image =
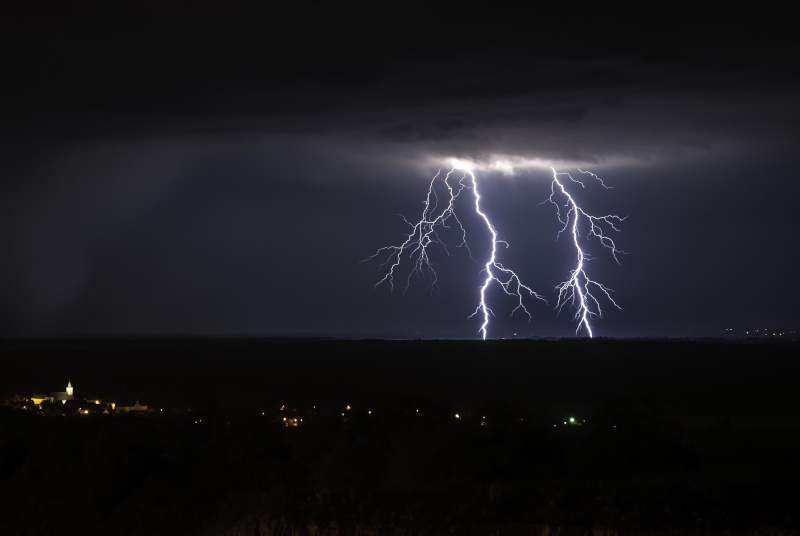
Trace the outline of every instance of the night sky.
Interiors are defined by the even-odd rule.
[[[568,307],[557,313],[555,288],[574,266],[576,255],[548,202],[552,172],[595,172],[610,189],[590,179],[571,191],[588,214],[625,216],[613,238],[621,251],[618,264],[600,248],[587,266],[594,278],[612,289],[620,311],[601,300],[604,316],[593,321],[594,336],[717,336],[765,328],[800,328],[800,177],[797,172],[800,64],[793,15],[752,5],[705,13],[676,4],[651,4],[619,12],[610,4],[518,4],[350,3],[346,8],[325,2],[146,2],[24,2],[0,15],[3,115],[0,125],[0,337],[181,334],[449,338],[479,338],[478,302],[488,244],[467,204],[458,209],[473,258],[464,248],[431,246],[429,254],[439,277],[433,293],[426,279],[413,277],[409,288],[376,285],[384,275],[379,261],[361,262],[382,247],[401,244],[410,222],[420,219],[431,178],[454,157],[473,162],[483,208],[505,243],[499,260],[548,301],[526,301],[531,321],[499,293],[492,294],[489,337],[558,337],[575,335],[577,325]],[[516,164],[513,170],[491,167],[497,160]]]

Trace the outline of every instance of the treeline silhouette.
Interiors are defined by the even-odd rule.
[[[0,534],[12,536],[45,535],[76,536],[193,535],[200,536],[377,534],[381,535],[502,534],[588,533],[639,534],[792,534],[800,532],[800,432],[787,425],[738,430],[723,419],[704,427],[685,427],[646,397],[611,399],[569,424],[569,415],[551,414],[511,398],[489,398],[459,411],[451,400],[432,396],[388,397],[369,407],[317,407],[296,427],[286,427],[279,412],[267,414],[241,400],[209,396],[194,399],[191,412],[162,417],[122,415],[48,417],[0,407]]]

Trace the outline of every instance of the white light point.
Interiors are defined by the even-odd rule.
[[[591,258],[581,245],[580,232],[581,228],[585,228],[586,238],[595,237],[603,247],[609,249],[615,261],[619,264],[618,254],[626,253],[617,248],[615,242],[605,234],[604,228],[619,232],[615,224],[624,221],[624,217],[614,215],[594,216],[587,213],[578,205],[558,177],[565,177],[583,188],[586,184],[564,172],[560,173],[551,168],[553,175],[551,186],[551,194],[547,200],[556,207],[557,217],[563,225],[556,238],[569,229],[577,255],[577,263],[567,280],[557,285],[558,297],[556,308],[560,313],[566,303],[570,302],[575,310],[574,320],[578,320],[576,335],[584,328],[590,338],[594,337],[589,320],[593,317],[602,318],[602,309],[599,301],[592,291],[601,293],[617,309],[622,309],[611,296],[613,290],[593,280],[588,276],[585,265]],[[582,173],[587,174],[599,182],[605,188],[610,189],[595,173],[578,169]],[[561,204],[556,199],[561,196],[564,200]],[[581,216],[585,222],[581,223]]]

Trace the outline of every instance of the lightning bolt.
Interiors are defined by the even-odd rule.
[[[589,319],[593,317],[602,318],[602,309],[599,301],[592,290],[604,295],[615,308],[622,309],[611,296],[613,290],[590,278],[586,270],[586,263],[592,259],[581,246],[580,229],[585,228],[586,239],[593,237],[597,239],[602,246],[610,250],[615,261],[619,264],[618,254],[625,254],[603,230],[619,231],[615,224],[624,221],[624,217],[614,215],[594,216],[587,213],[580,207],[559,178],[561,176],[585,189],[585,184],[568,173],[558,172],[551,168],[553,175],[550,195],[546,201],[555,206],[558,220],[563,224],[557,235],[557,239],[565,232],[570,232],[577,256],[575,268],[570,272],[570,277],[555,287],[558,293],[556,309],[560,312],[566,304],[570,302],[575,311],[574,319],[578,321],[577,334],[583,327],[591,338],[593,334]],[[598,176],[591,172],[578,169],[580,173],[589,174],[605,188],[610,189]],[[564,199],[563,205],[557,201],[558,196]]]
[[[480,198],[474,173],[467,167],[461,167],[470,178],[475,201],[475,210],[485,224],[491,235],[491,241],[490,255],[484,266],[486,277],[480,289],[480,297],[478,306],[469,318],[480,313],[483,319],[479,332],[484,340],[486,339],[490,313],[494,317],[493,311],[487,306],[486,297],[486,291],[495,282],[506,294],[517,298],[517,306],[512,310],[511,315],[521,309],[528,317],[530,323],[532,318],[530,313],[523,303],[523,296],[527,295],[546,302],[545,298],[535,292],[523,283],[514,271],[503,266],[497,259],[497,246],[501,243],[508,247],[508,243],[498,239],[497,231],[490,221],[488,217],[480,208]],[[456,162],[456,167],[460,164]]]
[[[412,223],[402,216],[403,220],[412,228],[399,246],[389,246],[380,248],[377,252],[361,262],[368,261],[385,254],[386,260],[381,264],[381,268],[388,266],[385,275],[375,284],[375,288],[386,283],[393,292],[395,284],[395,273],[405,257],[412,261],[412,267],[406,279],[404,292],[410,287],[412,276],[417,276],[430,280],[428,288],[432,293],[437,287],[438,276],[429,255],[429,249],[435,245],[441,245],[447,254],[451,254],[446,243],[440,238],[439,230],[449,229],[450,219],[460,232],[461,240],[457,247],[463,247],[470,251],[466,239],[466,231],[455,213],[454,204],[461,192],[468,186],[462,177],[455,186],[450,182],[450,176],[456,168],[452,168],[441,181],[448,192],[448,201],[439,212],[439,195],[436,189],[436,183],[441,174],[440,170],[431,180],[426,198],[423,202],[425,208],[419,221]]]
[[[487,294],[491,286],[498,286],[506,294],[517,301],[511,316],[521,310],[532,322],[532,317],[524,302],[529,298],[548,302],[545,298],[523,283],[517,273],[506,267],[498,260],[499,246],[509,247],[508,243],[498,237],[498,233],[488,216],[481,208],[481,199],[476,178],[471,166],[467,163],[454,159],[450,170],[443,177],[441,170],[430,180],[421,218],[413,224],[401,215],[410,230],[399,245],[382,247],[362,262],[384,257],[379,269],[386,272],[374,286],[388,285],[393,293],[400,266],[407,260],[412,265],[403,287],[404,294],[410,287],[414,276],[429,281],[427,289],[433,293],[437,288],[438,276],[429,251],[439,245],[449,256],[451,252],[442,236],[443,231],[456,232],[460,238],[456,248],[465,248],[473,259],[467,240],[467,231],[456,213],[456,201],[465,190],[471,191],[474,201],[474,212],[490,234],[489,253],[480,272],[486,274],[479,291],[478,304],[469,318],[478,315],[482,320],[478,333],[486,340],[490,320],[495,314],[489,306]],[[615,260],[619,262],[617,255],[623,253],[603,229],[619,230],[614,224],[625,219],[614,215],[592,216],[580,208],[558,177],[563,176],[585,188],[585,184],[566,173],[559,173],[554,170],[550,196],[544,201],[554,204],[561,226],[556,239],[569,230],[578,256],[576,267],[571,271],[569,279],[556,286],[558,297],[556,309],[560,312],[568,302],[576,309],[575,319],[579,321],[576,334],[584,327],[589,337],[593,336],[589,321],[591,317],[602,317],[601,305],[591,290],[605,295],[612,305],[621,309],[611,296],[612,290],[588,277],[585,265],[591,258],[581,246],[580,229],[587,225],[586,236],[597,238],[604,247],[610,249]],[[578,170],[598,180],[603,187],[610,188],[592,172]],[[452,176],[457,170],[463,173],[456,181]],[[440,190],[445,190],[444,200],[440,201]]]

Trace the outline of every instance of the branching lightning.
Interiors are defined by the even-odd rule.
[[[531,314],[524,305],[522,297],[526,295],[546,302],[545,298],[535,292],[523,283],[515,272],[503,266],[497,259],[497,247],[500,242],[508,248],[508,243],[498,239],[497,232],[487,216],[480,208],[480,196],[474,174],[466,167],[464,172],[470,177],[471,185],[475,200],[475,211],[482,219],[491,234],[491,253],[484,267],[486,277],[480,289],[480,302],[471,316],[479,314],[484,318],[479,331],[485,341],[490,315],[495,315],[486,303],[486,290],[494,283],[498,284],[506,294],[517,298],[517,306],[512,310],[512,314],[521,309],[531,321]]]
[[[448,245],[439,238],[439,229],[449,228],[450,219],[461,232],[461,241],[457,247],[464,247],[469,250],[466,240],[466,231],[455,213],[454,206],[456,199],[467,185],[462,177],[455,188],[451,183],[450,178],[455,168],[445,175],[442,181],[449,194],[448,202],[439,213],[439,195],[435,187],[441,171],[434,176],[430,183],[425,201],[423,203],[425,207],[421,219],[413,224],[403,217],[404,221],[412,228],[400,246],[389,246],[381,248],[365,261],[371,260],[384,254],[387,258],[380,267],[388,266],[386,273],[376,286],[387,283],[393,292],[395,285],[395,273],[404,258],[409,258],[413,266],[406,279],[404,292],[410,287],[412,276],[419,276],[430,281],[428,289],[434,291],[439,277],[429,256],[429,249],[434,245],[439,245],[449,254]]]
[[[467,241],[467,232],[456,212],[456,201],[466,189],[472,192],[475,213],[489,233],[489,253],[481,271],[485,276],[479,291],[478,305],[468,318],[478,315],[482,320],[479,331],[483,339],[487,338],[490,318],[496,316],[488,304],[487,292],[494,284],[517,301],[511,316],[520,311],[525,314],[529,322],[533,319],[525,303],[530,298],[547,303],[547,299],[524,283],[516,272],[504,266],[498,259],[498,246],[510,247],[507,242],[499,238],[497,230],[481,207],[481,199],[476,178],[470,165],[453,159],[451,169],[443,176],[440,170],[430,181],[422,215],[415,224],[402,217],[411,229],[399,245],[382,247],[362,262],[383,258],[380,268],[386,272],[374,286],[387,285],[394,291],[397,273],[401,264],[407,262],[412,265],[403,285],[403,292],[408,291],[414,276],[429,281],[428,290],[432,292],[437,289],[438,275],[430,255],[432,247],[441,247],[448,255],[452,254],[440,234],[445,230],[456,231],[460,238],[456,248],[465,248],[473,257]],[[594,237],[609,250],[618,263],[617,255],[623,253],[604,230],[619,231],[615,224],[625,219],[615,215],[593,216],[584,211],[575,201],[558,177],[562,176],[585,188],[585,184],[566,173],[559,173],[554,170],[550,196],[544,201],[553,204],[562,227],[558,232],[557,238],[566,231],[570,231],[577,254],[577,262],[568,279],[557,286],[557,302],[555,308],[560,312],[568,302],[576,311],[574,319],[578,321],[577,334],[584,328],[590,337],[594,336],[589,322],[592,317],[603,317],[600,303],[592,291],[605,296],[613,306],[620,308],[611,296],[612,290],[587,276],[585,263],[591,259],[581,245],[580,230],[586,226],[585,238]],[[603,187],[608,188],[598,176],[591,172],[579,170],[597,180]],[[440,190],[446,190],[446,200],[440,201]],[[456,180],[452,178],[456,170],[464,173]]]
[[[552,169],[553,177],[551,184],[551,194],[546,201],[555,206],[558,219],[564,226],[559,230],[558,237],[569,229],[577,255],[576,267],[570,272],[570,277],[557,286],[558,297],[556,308],[560,312],[566,303],[571,303],[576,312],[573,319],[578,320],[577,335],[583,327],[591,338],[593,335],[589,319],[593,317],[602,317],[602,308],[592,289],[604,295],[615,308],[622,309],[611,296],[612,290],[589,277],[586,270],[586,264],[591,258],[581,245],[580,238],[581,225],[586,228],[585,236],[597,238],[602,246],[610,250],[616,262],[619,263],[618,254],[625,253],[618,249],[614,241],[605,233],[604,228],[619,232],[615,224],[626,219],[615,215],[593,216],[584,211],[575,201],[558,176],[563,176],[572,182],[585,187],[583,182],[574,178],[568,173],[560,173]],[[599,181],[603,187],[609,188],[596,174],[587,171],[579,170]],[[556,200],[559,196],[567,200],[562,205]]]

